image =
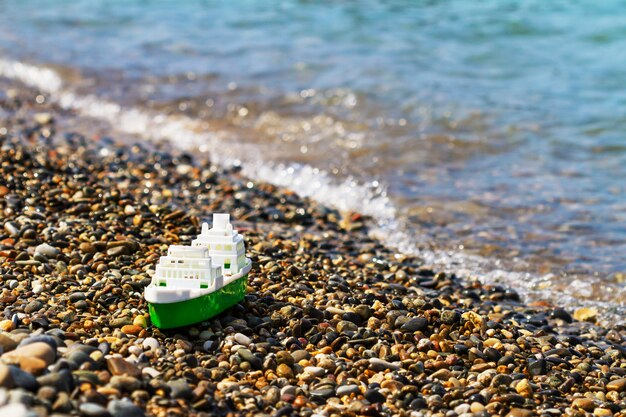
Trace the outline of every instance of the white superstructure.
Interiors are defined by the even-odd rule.
[[[200,247],[193,247],[177,245],[171,245],[168,250],[168,254],[161,257],[157,265],[153,280],[157,286],[162,287],[187,288],[212,288],[218,279],[222,277],[222,271],[220,265],[214,265],[207,249]]]
[[[229,214],[214,213],[213,216],[213,225],[210,229],[207,223],[203,223],[201,233],[196,239],[192,241],[192,247],[197,248],[204,248],[208,249],[210,257],[214,265],[219,265],[222,269],[222,273],[226,276],[237,274],[248,264],[245,255],[245,249],[243,236],[233,229]]]

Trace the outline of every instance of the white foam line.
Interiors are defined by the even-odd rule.
[[[63,84],[60,76],[53,70],[44,67],[40,67],[15,61],[0,59],[0,75],[23,82],[23,83],[36,88],[46,93],[54,93],[60,90]]]
[[[77,95],[63,87],[63,80],[54,70],[11,60],[0,59],[0,76],[17,80],[51,95],[51,100],[56,101],[61,107],[75,111],[84,116],[106,121],[116,130],[141,137],[147,140],[165,140],[184,150],[202,149],[208,151],[212,162],[222,166],[241,165],[245,176],[295,190],[302,196],[311,198],[323,204],[345,211],[355,211],[373,217],[378,223],[372,234],[386,245],[401,252],[419,256],[427,263],[466,278],[475,277],[479,272],[481,282],[500,283],[518,289],[523,294],[533,294],[535,298],[555,299],[550,289],[542,289],[540,284],[549,279],[549,275],[538,277],[531,274],[494,269],[492,261],[482,257],[455,252],[419,250],[415,240],[398,220],[396,208],[383,190],[375,190],[350,178],[338,183],[327,173],[311,166],[300,164],[277,164],[262,160],[258,149],[255,145],[238,143],[225,132],[210,132],[200,126],[198,122],[185,116],[173,116],[132,108],[125,108],[116,103],[90,95]],[[566,290],[567,303],[603,305],[608,308],[610,303],[582,302],[575,295],[582,287],[578,285]]]
[[[196,120],[183,116],[171,116],[133,108],[125,108],[114,102],[104,100],[92,95],[77,95],[63,88],[63,81],[56,71],[28,64],[0,59],[0,75],[20,81],[27,85],[40,89],[42,92],[52,94],[51,99],[57,102],[61,107],[79,112],[81,115],[106,121],[119,131],[139,136],[147,140],[164,140],[172,143],[178,147],[187,150],[199,148],[208,150],[212,162],[224,166],[230,166],[244,162],[242,166],[244,174],[250,177],[296,190],[302,195],[343,210],[355,210],[355,202],[362,204],[358,208],[361,213],[388,221],[394,220],[396,213],[395,208],[384,192],[376,193],[350,178],[338,184],[334,183],[327,173],[311,166],[300,164],[272,164],[260,159],[258,150],[252,145],[246,144],[228,145],[234,141],[229,139],[226,132],[205,132]]]

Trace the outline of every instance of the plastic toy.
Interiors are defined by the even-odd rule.
[[[145,289],[144,296],[149,305],[149,311],[152,323],[157,327],[162,329],[180,327],[200,322],[210,318],[239,302],[244,298],[247,286],[248,274],[252,265],[250,259],[246,258],[243,237],[231,226],[229,214],[215,213],[213,217],[213,227],[209,228],[207,223],[202,224],[202,233],[193,241],[191,246],[170,245],[167,255],[160,258],[151,282]]]

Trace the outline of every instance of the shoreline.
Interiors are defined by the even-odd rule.
[[[429,237],[420,235],[419,229],[414,229],[399,212],[403,211],[383,189],[372,189],[367,180],[355,183],[349,178],[335,180],[325,171],[306,164],[272,162],[263,158],[241,156],[258,154],[258,150],[245,141],[239,142],[237,137],[257,134],[240,132],[235,134],[227,129],[208,125],[192,116],[157,112],[150,108],[122,106],[114,101],[91,95],[79,94],[66,85],[65,73],[74,69],[47,66],[17,61],[0,61],[0,74],[31,87],[49,94],[50,102],[59,106],[60,110],[73,115],[74,124],[65,129],[89,133],[90,137],[111,136],[125,144],[131,145],[136,142],[148,147],[155,142],[166,143],[182,151],[205,154],[210,148],[221,151],[209,154],[211,162],[223,167],[239,166],[246,177],[281,187],[296,189],[300,195],[342,211],[358,211],[372,218],[370,222],[370,234],[388,247],[406,254],[417,256],[431,268],[458,275],[467,279],[478,278],[485,284],[513,287],[527,299],[535,303],[548,303],[575,308],[593,308],[600,313],[598,322],[604,325],[625,324],[626,306],[623,301],[626,296],[626,287],[620,284],[624,276],[619,273],[608,276],[588,270],[573,273],[566,266],[546,270],[542,265],[551,255],[545,252],[533,261],[524,257],[484,256],[471,250],[456,249],[455,239]],[[64,117],[57,122],[67,122],[70,117]]]
[[[414,256],[399,255],[367,235],[367,219],[356,213],[346,215],[277,187],[245,178],[238,169],[222,169],[162,144],[118,144],[110,140],[86,138],[70,112],[36,102],[37,92],[16,86],[16,96],[0,95],[0,117],[3,179],[1,185],[3,220],[0,255],[3,277],[0,304],[6,317],[1,322],[0,384],[13,402],[2,407],[24,407],[44,415],[77,411],[85,415],[121,415],[121,410],[138,415],[193,414],[300,415],[512,415],[619,415],[626,405],[626,330],[621,324],[605,328],[574,320],[568,311],[548,305],[525,306],[515,290],[461,279],[422,267]],[[162,332],[150,326],[142,291],[149,280],[147,272],[170,243],[189,243],[204,217],[215,211],[229,212],[246,237],[247,250],[255,264],[245,301],[202,326]],[[79,133],[62,138],[77,127]]]

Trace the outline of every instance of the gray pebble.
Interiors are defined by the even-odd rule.
[[[70,371],[66,369],[62,369],[62,370],[44,375],[37,378],[38,383],[43,386],[52,386],[59,391],[67,392],[71,392],[74,388],[74,380],[72,376]]]
[[[191,389],[187,383],[184,379],[176,379],[167,383],[171,390],[171,397],[174,398],[183,398],[181,399],[188,398],[191,394]]]
[[[33,343],[39,342],[43,342],[48,344],[56,351],[57,347],[63,344],[60,340],[50,335],[46,335],[40,334],[42,335],[37,335],[28,337],[24,339],[20,342],[18,347],[20,347]]]
[[[39,385],[36,380],[34,376],[27,372],[22,370],[15,366],[9,366],[10,374],[14,384],[16,387],[23,388],[30,391],[34,391],[38,389]]]
[[[111,400],[107,407],[108,412],[114,417],[145,417],[145,412],[140,408],[131,402],[123,400]]]
[[[419,317],[415,317],[410,319],[401,326],[401,330],[407,332],[411,333],[416,331],[420,331],[424,330],[428,328],[428,320],[424,318]]]
[[[56,258],[60,251],[56,248],[46,243],[42,243],[36,247],[35,252],[36,253],[43,255],[48,258]]]
[[[87,416],[94,417],[106,417],[110,416],[110,415],[106,408],[98,404],[94,403],[87,402],[80,405],[79,408],[80,412]]]
[[[353,384],[349,384],[351,385],[345,385],[339,386],[336,390],[336,395],[339,397],[352,394],[356,394],[360,393],[360,390],[358,386]]]
[[[260,369],[262,367],[262,363],[261,359],[260,359],[251,353],[251,351],[245,348],[242,348],[237,351],[238,355],[245,361],[249,362],[252,366],[252,367],[256,369]]]

